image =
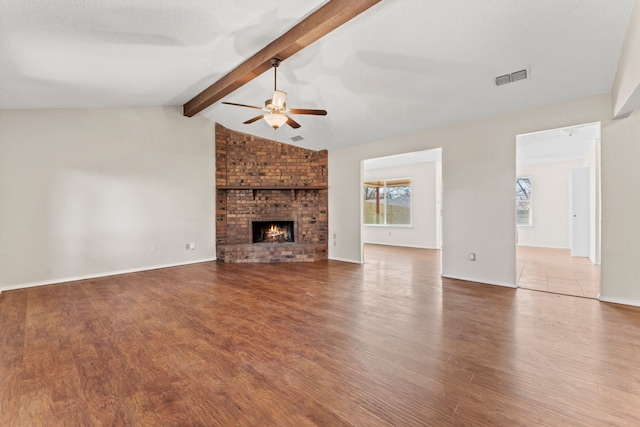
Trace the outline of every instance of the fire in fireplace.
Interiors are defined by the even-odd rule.
[[[252,225],[253,243],[279,243],[294,242],[294,221],[253,221]]]

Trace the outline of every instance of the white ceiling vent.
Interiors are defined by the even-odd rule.
[[[514,82],[527,79],[527,70],[525,69],[511,73],[511,81]]]
[[[497,86],[500,86],[506,84],[511,83],[511,78],[510,74],[506,74],[506,75],[496,77],[495,80]]]
[[[293,142],[297,142],[302,140],[304,139],[303,137],[299,135],[295,135],[290,138]]]
[[[527,79],[528,75],[527,70],[523,69],[512,73],[496,77],[495,82],[497,86],[501,86],[510,83],[518,81]]]

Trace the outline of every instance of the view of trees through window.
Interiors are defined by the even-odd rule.
[[[393,179],[368,181],[364,182],[363,190],[364,200],[364,224],[375,225],[407,225],[411,224],[411,178],[404,178],[402,179]]]
[[[516,225],[532,225],[531,210],[531,199],[532,181],[531,177],[520,177],[516,179]]]

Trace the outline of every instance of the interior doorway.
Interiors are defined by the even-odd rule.
[[[362,165],[362,184],[363,197],[361,205],[361,230],[363,253],[365,244],[383,245],[440,250],[442,245],[442,148],[433,149],[363,160]]]
[[[516,136],[516,225],[517,283],[519,287],[550,292],[598,299],[600,291],[600,123],[591,123],[521,135]]]

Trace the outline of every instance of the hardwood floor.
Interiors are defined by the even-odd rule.
[[[518,286],[523,288],[568,295],[578,296],[597,299],[600,293],[600,266],[592,263],[589,258],[581,257],[571,257],[571,250],[521,246],[517,246]]]
[[[0,426],[268,426],[573,425],[640,425],[640,309],[579,298],[440,278],[438,251],[368,245],[365,266],[332,261],[286,264],[236,264],[208,263],[7,292],[0,294]]]

